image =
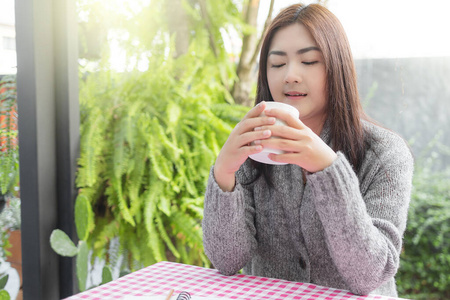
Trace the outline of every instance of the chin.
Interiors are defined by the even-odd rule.
[[[300,111],[301,111],[301,106],[299,101],[295,101],[286,99],[286,100],[279,101],[277,102],[281,102],[292,106],[296,108]]]

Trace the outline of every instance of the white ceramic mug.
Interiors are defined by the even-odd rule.
[[[268,156],[269,153],[280,154],[284,153],[284,151],[278,149],[274,149],[265,147],[262,152],[250,155],[249,157],[254,160],[263,163],[277,165],[284,165],[287,163],[283,163],[272,161]],[[295,118],[299,118],[299,111],[294,107],[285,103],[277,102],[269,101],[271,102],[266,102],[266,109],[270,109],[274,108],[281,109],[287,112]],[[282,125],[287,126],[285,122],[277,119],[275,125]],[[260,116],[265,116],[264,111]],[[274,136],[270,138],[278,138]]]

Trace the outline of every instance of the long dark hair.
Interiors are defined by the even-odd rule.
[[[336,16],[323,6],[316,4],[305,6],[301,4],[296,4],[283,9],[267,28],[260,53],[260,62],[257,86],[257,93],[255,105],[262,101],[274,101],[269,89],[267,77],[267,58],[272,39],[279,29],[298,23],[306,27],[314,38],[324,57],[327,77],[326,84],[326,94],[328,98],[327,116],[330,126],[330,133],[334,151],[342,151],[350,162],[355,171],[359,171],[364,155],[364,132],[361,119],[369,120],[363,110],[359,98],[356,71],[349,43],[343,28]]]

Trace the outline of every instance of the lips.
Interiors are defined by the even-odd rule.
[[[284,96],[289,97],[303,97],[308,95],[305,93],[295,91],[291,91],[284,94],[286,95]]]

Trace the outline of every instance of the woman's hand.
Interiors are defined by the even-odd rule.
[[[265,102],[261,102],[249,111],[241,121],[235,126],[220,152],[214,166],[214,176],[216,181],[223,191],[233,191],[235,184],[235,173],[248,157],[250,155],[261,152],[263,149],[263,145],[257,145],[251,144],[256,140],[261,141],[271,137],[271,130],[253,130],[257,127],[269,126],[275,124],[276,118],[267,116],[260,117],[266,106]]]
[[[323,140],[308,127],[298,119],[279,109],[271,109],[264,111],[266,115],[282,120],[287,124],[287,126],[277,125],[263,126],[257,129],[257,131],[271,130],[272,136],[279,138],[261,140],[256,142],[256,144],[285,151],[287,153],[281,154],[270,154],[269,157],[272,161],[295,164],[312,173],[320,171],[331,165],[338,156]]]

